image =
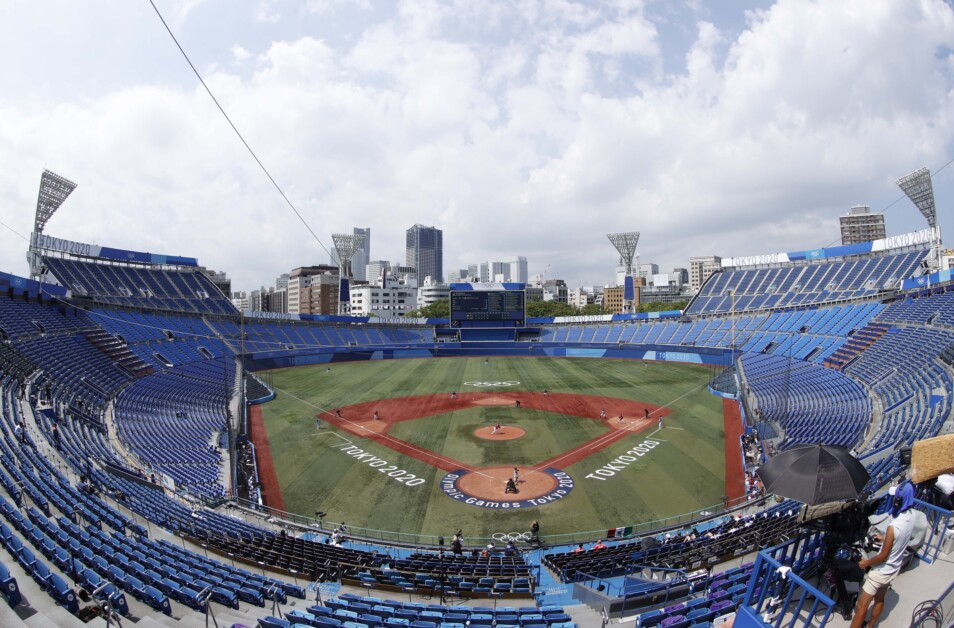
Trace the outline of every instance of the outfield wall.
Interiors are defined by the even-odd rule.
[[[287,351],[255,352],[246,355],[246,369],[257,370],[359,361],[419,358],[454,357],[549,357],[631,359],[690,364],[714,367],[727,367],[732,352],[723,349],[698,347],[689,352],[683,346],[661,345],[628,345],[624,347],[586,346],[561,343],[517,342],[480,342],[476,343],[433,343],[414,346],[390,347],[336,348],[314,352],[291,353]]]

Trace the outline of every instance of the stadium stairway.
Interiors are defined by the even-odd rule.
[[[555,605],[566,606],[581,603],[573,598],[573,584],[565,584],[560,582],[549,569],[541,564],[546,550],[532,550],[526,553],[526,559],[529,563],[540,566],[535,573],[537,580],[534,591],[534,595],[539,605]]]

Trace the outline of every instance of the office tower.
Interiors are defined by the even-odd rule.
[[[428,227],[420,224],[416,224],[406,231],[406,265],[416,268],[418,280],[422,283],[426,277],[431,277],[434,281],[439,282],[443,280],[443,252],[442,231],[434,227]]]
[[[528,271],[528,262],[526,257],[522,256],[514,256],[509,259],[507,263],[509,264],[509,281],[526,284],[529,278]]]
[[[355,227],[353,230],[354,235],[365,235],[364,243],[360,247],[356,248],[351,260],[352,277],[357,280],[364,281],[368,280],[366,273],[366,265],[370,262],[371,244],[371,227],[359,228]]]

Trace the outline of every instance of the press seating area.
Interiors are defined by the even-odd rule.
[[[825,443],[851,447],[861,439],[868,424],[871,410],[869,397],[863,386],[839,372],[814,364],[772,355],[748,353],[740,357],[746,385],[754,396],[761,420],[774,422],[785,430],[785,438],[780,448],[791,442]]]
[[[204,540],[218,552],[239,557],[248,562],[269,564],[275,571],[302,574],[308,578],[319,566],[322,570],[333,571],[338,574],[353,573],[360,569],[380,564],[382,557],[378,554],[291,536],[285,536],[273,534],[237,537],[212,533]]]
[[[664,607],[643,612],[636,617],[635,626],[639,628],[657,626],[664,626],[668,628],[696,626],[707,626],[718,617],[734,612],[742,602],[752,570],[753,563],[746,564],[718,574],[713,574],[704,587],[705,595],[675,602]]]
[[[422,628],[463,628],[467,626],[509,628],[573,628],[577,626],[560,606],[551,605],[514,607],[499,605],[495,608],[487,606],[449,606],[437,604],[426,604],[344,594],[328,600],[324,605],[309,606],[303,611],[290,611],[284,620],[272,617],[260,619],[259,627],[285,627],[297,624],[307,626],[347,626],[351,628],[375,628],[380,626]]]
[[[715,273],[706,281],[687,309],[687,315],[705,315],[735,312],[743,312],[815,305],[876,296],[883,290],[897,288],[900,281],[915,276],[927,251],[921,251],[825,262],[795,263],[778,268],[727,270]]]
[[[82,297],[98,303],[137,308],[233,316],[237,313],[234,307],[209,278],[197,269],[172,270],[141,266],[126,266],[90,263],[60,258],[44,257],[43,262],[49,271],[65,286],[70,289],[74,297]]]
[[[530,577],[496,576],[471,576],[455,574],[442,577],[440,573],[420,573],[414,574],[389,568],[370,568],[346,572],[342,577],[342,583],[385,591],[400,592],[410,592],[426,595],[439,595],[443,588],[445,598],[483,598],[492,596],[502,598],[532,598],[533,582]]]
[[[531,568],[520,556],[478,556],[416,552],[404,559],[388,561],[382,564],[355,570],[347,570],[344,574],[346,580],[360,586],[396,591],[440,592],[442,586],[446,595],[464,597],[485,597],[492,594],[504,597],[531,597],[534,584]]]
[[[521,555],[494,555],[485,557],[461,554],[445,553],[442,558],[439,553],[429,552],[415,552],[404,559],[392,561],[392,567],[398,570],[415,572],[423,574],[435,574],[442,570],[449,573],[473,576],[520,576],[527,577],[531,575],[529,566]]]
[[[741,520],[730,519],[701,534],[688,531],[666,538],[657,539],[658,545],[644,551],[641,539],[609,545],[602,549],[579,552],[548,553],[542,563],[557,575],[561,582],[572,582],[590,577],[607,578],[625,575],[635,565],[661,566],[676,569],[693,569],[704,568],[712,557],[721,562],[741,553],[747,553],[759,548],[769,546],[794,534],[798,527],[796,521],[797,508],[790,502],[786,502]]]

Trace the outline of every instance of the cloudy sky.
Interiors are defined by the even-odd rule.
[[[932,168],[942,230],[954,238],[954,167],[940,169],[954,157],[954,11],[942,0],[786,0],[569,2],[565,0],[346,1],[332,0],[155,0],[170,26],[232,120],[320,240],[316,241],[251,158],[186,63],[147,0],[26,0],[0,3],[0,270],[23,275],[40,174],[46,167],[80,184],[45,229],[52,236],[122,248],[194,256],[207,266],[229,272],[235,289],[253,289],[298,266],[328,261],[332,233],[372,227],[372,259],[403,260],[405,230],[416,222],[444,229],[444,272],[479,261],[524,254],[532,274],[550,265],[549,277],[562,277],[572,286],[613,282],[617,257],[604,234],[640,230],[639,258],[670,270],[697,254],[750,255],[838,244],[837,217],[857,203],[885,212],[889,235],[921,229],[926,223],[893,182],[923,165]]]

